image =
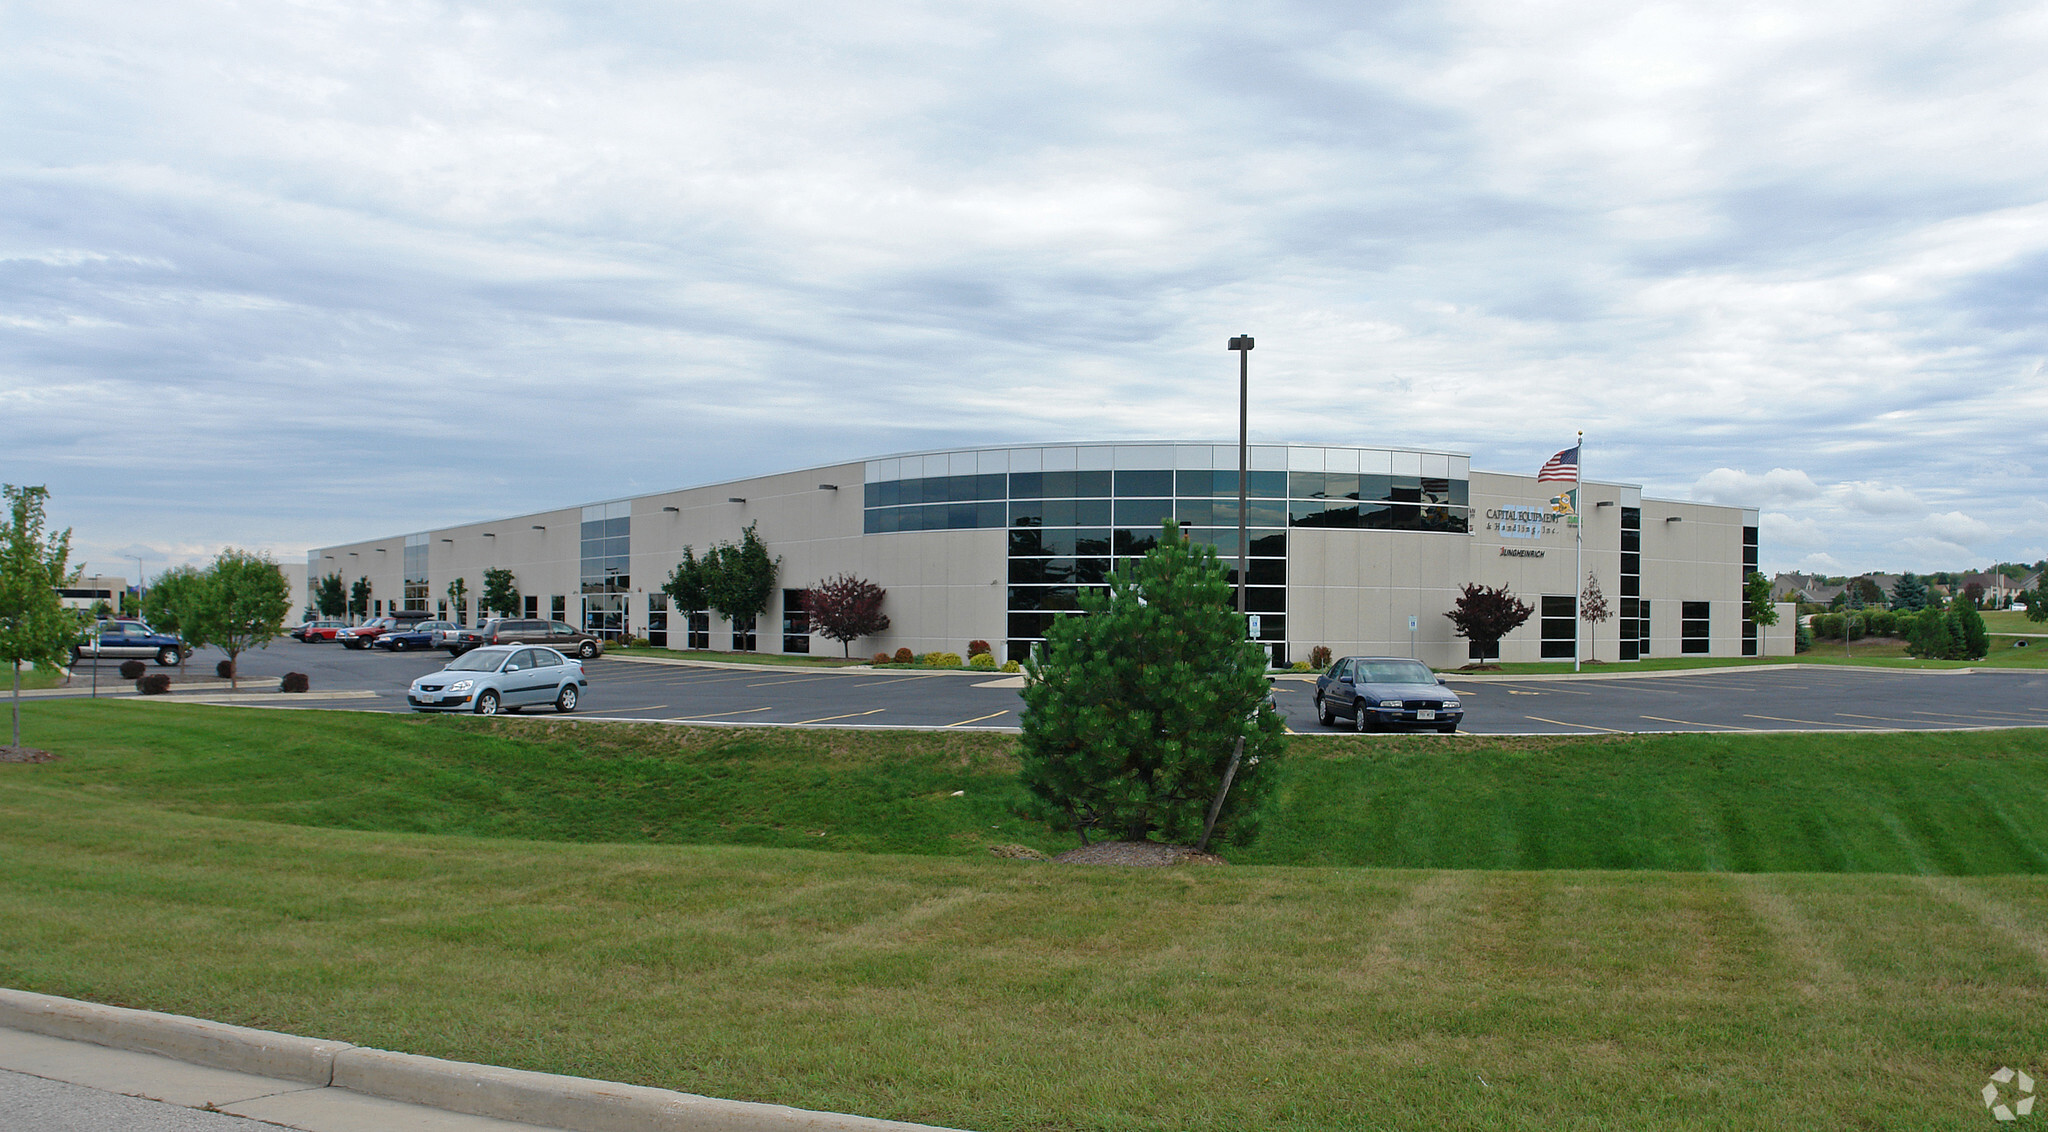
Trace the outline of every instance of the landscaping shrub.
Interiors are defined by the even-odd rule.
[[[889,653],[877,652],[872,659],[872,664],[885,664],[890,663],[892,659]]]
[[[982,654],[992,654],[992,648],[988,640],[976,639],[969,642],[967,653],[969,657]]]
[[[1298,673],[1306,673],[1317,670],[1307,661],[1296,661],[1290,667],[1290,671]]]
[[[297,672],[289,672],[282,677],[280,685],[280,691],[286,693],[306,693],[309,689],[309,678],[306,674]]]
[[[234,665],[232,661],[224,659],[216,664],[216,674],[221,679],[232,679],[234,675]]]
[[[919,664],[931,667],[959,667],[963,663],[961,657],[956,653],[941,651],[934,651],[925,654],[917,660]]]
[[[1800,625],[1796,627],[1795,638],[1795,653],[1803,653],[1811,650],[1814,643],[1814,633],[1808,625]]]
[[[893,658],[895,663],[904,664],[913,663],[916,659],[915,654],[907,647],[903,647],[896,650]]]
[[[122,678],[130,680],[140,679],[146,671],[146,666],[142,660],[126,660],[119,666],[119,673]]]
[[[1330,667],[1333,657],[1331,649],[1327,646],[1319,645],[1312,648],[1308,662],[1311,668],[1317,670],[1323,670]]]
[[[969,659],[970,667],[981,670],[994,670],[997,666],[995,659],[991,653],[984,651],[972,655]]]
[[[158,674],[148,675],[137,681],[138,691],[145,695],[160,695],[168,692],[171,681],[169,674]]]
[[[1001,667],[1001,671],[1007,673],[1017,673],[1021,671],[1021,665],[1019,661],[1015,660],[1008,660]]]

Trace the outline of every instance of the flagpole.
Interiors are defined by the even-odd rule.
[[[1583,429],[1578,434],[1572,506],[1575,536],[1574,617],[1574,673],[1580,672],[1583,628],[1582,610],[1583,588],[1583,514],[1580,509],[1583,502],[1581,489],[1584,468]]]

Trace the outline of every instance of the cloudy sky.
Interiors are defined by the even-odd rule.
[[[1255,334],[1253,439],[1450,449],[1488,470],[1530,472],[1583,428],[1589,478],[1641,483],[1653,494],[1762,507],[1765,569],[1947,570],[2048,556],[2048,8],[2039,3],[1427,3],[1230,5],[1125,3],[219,3],[0,4],[0,481],[45,484],[91,568],[157,570],[237,544],[300,560],[308,546],[897,451],[988,443],[1150,438],[1235,439],[1235,333]]]

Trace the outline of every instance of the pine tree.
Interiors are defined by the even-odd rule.
[[[1169,842],[1188,843],[1198,840],[1242,740],[1242,751],[1216,823],[1215,834],[1239,844],[1250,837],[1272,788],[1276,761],[1285,749],[1280,721],[1268,704],[1265,649],[1247,639],[1245,620],[1231,609],[1232,589],[1212,547],[1190,544],[1170,519],[1156,548],[1111,572],[1106,589],[1081,591],[1079,614],[1060,615],[1049,628],[1043,654],[1028,661],[1019,773],[1038,816],[1057,828],[1074,830],[1086,842],[1091,831],[1131,841],[1156,835]]]
[[[1928,607],[1930,598],[1926,582],[1912,573],[1905,573],[1893,587],[1892,596],[1892,608],[1896,610],[1917,612]]]
[[[1990,644],[1988,629],[1975,603],[1966,597],[1957,599],[1950,613],[1951,627],[1961,659],[1981,659],[1988,655]]]

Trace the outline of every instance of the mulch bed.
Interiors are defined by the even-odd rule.
[[[1069,851],[1053,858],[1054,863],[1148,867],[1164,867],[1184,864],[1217,865],[1228,864],[1223,858],[1185,846],[1164,844],[1147,841],[1114,841],[1100,843]]]
[[[51,752],[38,749],[13,746],[0,746],[0,763],[43,763],[55,761],[59,756]]]

